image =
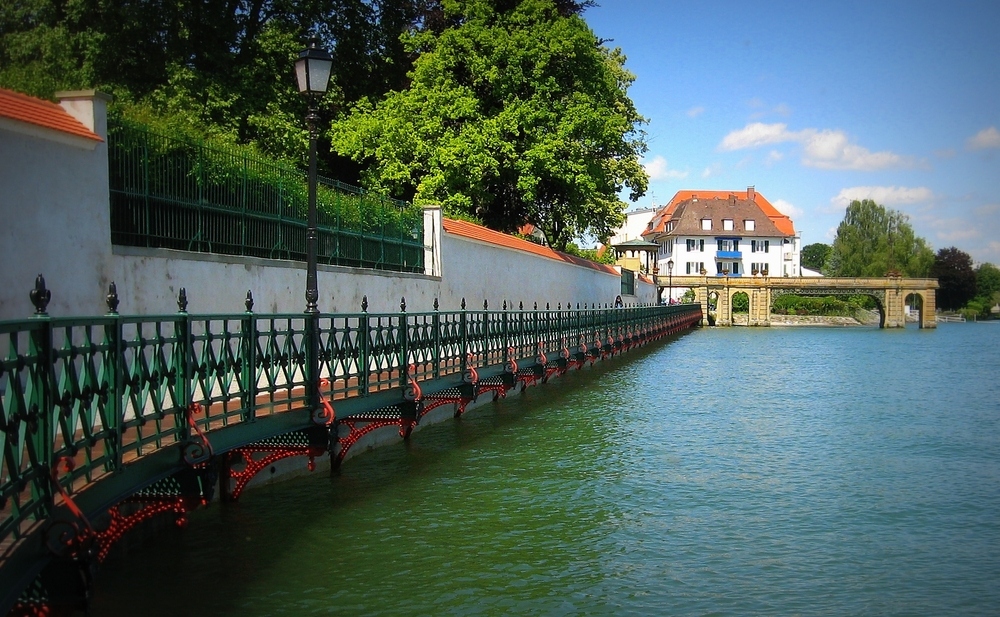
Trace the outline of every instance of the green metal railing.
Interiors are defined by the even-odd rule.
[[[0,322],[0,546],[16,542],[49,516],[56,504],[51,477],[58,460],[71,459],[77,464],[59,477],[59,484],[70,494],[124,472],[131,463],[170,447],[185,443],[191,432],[185,412],[191,403],[200,403],[204,410],[196,424],[206,434],[253,423],[260,418],[307,407],[310,374],[329,381],[321,394],[332,399],[364,397],[405,385],[405,366],[416,365],[415,379],[426,381],[464,372],[469,357],[476,368],[501,365],[510,359],[535,358],[540,350],[552,359],[565,347],[575,352],[582,342],[593,349],[610,339],[667,326],[700,310],[698,305],[632,307],[620,309],[469,310],[382,314],[259,314],[250,312],[228,315],[105,316],[89,318],[51,318],[43,313],[24,321]],[[317,353],[308,353],[309,331],[317,332]],[[315,355],[316,366],[307,366],[310,355]]]
[[[242,149],[230,149],[166,136],[123,119],[110,119],[108,132],[112,243],[122,245],[305,261],[307,192],[306,177],[303,171],[252,155]],[[318,263],[409,272],[424,272],[423,211],[407,203],[390,199],[321,176],[317,192],[318,218]]]

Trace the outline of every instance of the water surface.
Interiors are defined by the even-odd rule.
[[[170,530],[106,564],[100,576],[92,615],[454,615],[1000,615],[1000,324],[944,324],[935,331],[882,331],[866,328],[717,328],[699,330],[514,396],[505,403],[475,408],[461,420],[423,428],[405,445],[391,446],[350,460],[334,478],[322,472],[244,494],[239,503],[194,512],[186,530]]]

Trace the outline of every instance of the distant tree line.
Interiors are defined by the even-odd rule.
[[[828,276],[855,277],[876,277],[894,273],[909,277],[937,277],[940,286],[936,294],[936,308],[948,311],[960,311],[970,316],[990,316],[990,308],[1000,303],[1000,269],[988,262],[974,268],[971,256],[955,247],[943,248],[934,253],[923,238],[916,236],[905,215],[869,200],[854,201],[848,206],[844,219],[839,226],[832,246],[820,242],[803,247],[801,257],[803,267],[819,271]]]

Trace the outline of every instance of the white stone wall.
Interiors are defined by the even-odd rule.
[[[111,264],[107,155],[106,144],[69,136],[48,129],[24,130],[5,126],[0,129],[0,281],[0,319],[22,318],[34,313],[27,296],[37,274],[43,273],[48,287],[61,290],[52,297],[49,312],[61,315],[103,313],[104,304],[93,290],[107,287],[106,277]],[[76,117],[102,137],[106,133],[104,101],[97,98],[96,125],[92,105],[75,101],[70,113],[90,114],[92,118]]]
[[[37,274],[42,273],[53,296],[47,312],[55,317],[105,314],[109,283],[115,281],[120,299],[119,312],[128,316],[176,313],[179,289],[186,288],[190,314],[243,313],[247,290],[253,291],[255,313],[300,313],[305,309],[305,263],[115,246],[110,241],[107,147],[102,143],[92,151],[0,130],[0,213],[4,220],[0,260],[0,320],[23,319],[34,313],[28,295]],[[404,296],[408,312],[429,311],[438,297],[441,310],[458,310],[464,297],[469,309],[481,309],[486,298],[491,309],[500,309],[505,299],[512,308],[563,304],[612,304],[620,291],[620,276],[569,263],[443,233],[438,209],[432,207],[425,218],[429,274],[409,274],[322,266],[318,267],[319,307],[322,312],[358,312],[366,294],[369,312],[396,312]],[[655,302],[655,287],[637,281],[635,296],[624,297],[626,304]],[[99,135],[106,136],[103,102],[98,100],[97,121],[90,124]]]

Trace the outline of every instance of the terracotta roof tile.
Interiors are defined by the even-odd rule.
[[[617,276],[618,272],[611,265],[601,264],[554,250],[548,247],[543,246],[468,222],[443,218],[443,228],[447,233],[472,239],[491,244],[538,255],[544,257],[588,268]]]
[[[99,141],[103,140],[57,104],[32,97],[13,91],[0,88],[0,116],[76,136]]]
[[[651,226],[642,235],[659,234],[665,231],[666,224],[679,204],[697,197],[699,200],[726,199],[733,195],[739,200],[753,201],[770,220],[781,233],[790,236],[795,236],[794,225],[790,218],[777,210],[761,193],[754,191],[752,196],[748,190],[742,191],[686,190],[677,192],[668,204],[657,211],[651,219]]]

